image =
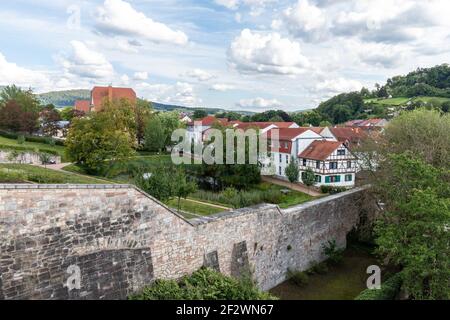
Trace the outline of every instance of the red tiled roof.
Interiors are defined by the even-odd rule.
[[[229,124],[228,119],[222,118],[217,118],[214,116],[208,116],[202,119],[193,121],[188,124],[192,126],[195,125],[208,126],[212,126],[214,123],[219,122],[220,124],[225,126]]]
[[[136,103],[137,98],[136,94],[134,90],[129,88],[105,87],[94,87],[91,92],[92,104],[96,112],[100,110],[105,99],[107,99],[111,101],[123,99],[128,99],[132,104]]]
[[[277,126],[277,127],[281,129],[282,128],[290,128],[291,126],[297,124],[294,122],[268,122],[275,125]]]
[[[358,145],[361,141],[367,138],[367,134],[363,129],[356,127],[357,128],[343,127],[336,127],[334,128],[330,128],[330,130],[337,140],[343,143],[349,143],[348,147],[353,147],[354,145]]]
[[[245,123],[240,123],[236,128],[245,130],[250,128],[254,128],[265,129],[272,125],[273,125],[273,123],[267,122],[247,122]]]
[[[90,101],[88,100],[78,100],[76,101],[75,102],[75,110],[85,112],[83,113],[88,113],[90,110]]]
[[[270,138],[276,129],[277,131],[278,129],[279,139],[279,140],[290,141],[296,137],[309,130],[309,128],[308,128],[302,127],[304,128],[289,128],[273,129],[268,132],[268,137]]]
[[[322,127],[302,127],[308,129],[318,134],[319,134],[326,128]]]
[[[314,140],[299,156],[299,158],[302,158],[316,160],[320,160],[322,161],[327,159],[335,150],[339,148],[342,144],[341,142],[337,142],[324,140]]]

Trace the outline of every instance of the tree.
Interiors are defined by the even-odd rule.
[[[145,132],[145,144],[144,146],[145,150],[153,152],[161,152],[165,145],[165,135],[161,120],[159,116],[155,115],[147,122]]]
[[[333,126],[331,122],[327,121],[321,121],[319,125],[321,127],[331,127]]]
[[[115,161],[129,157],[134,154],[135,139],[133,135],[125,128],[124,123],[117,122],[115,117],[107,111],[92,114],[89,118],[80,118],[74,119],[65,143],[66,147],[66,152],[70,160],[79,164],[86,166],[87,169],[94,172],[100,170],[106,161]]]
[[[186,199],[190,194],[195,192],[197,190],[197,186],[196,183],[187,180],[184,170],[181,169],[177,169],[174,174],[171,175],[172,179],[173,195],[177,197],[178,201],[177,202],[178,211],[180,211],[181,207],[181,198]]]
[[[136,137],[138,146],[141,146],[143,140],[144,140],[145,136],[145,132],[146,126],[150,118],[153,111],[152,103],[144,100],[138,99],[137,102],[135,111],[136,121]]]
[[[60,113],[57,111],[54,105],[46,105],[48,106],[44,107],[40,114],[40,116],[42,124],[42,130],[44,134],[44,135],[51,136],[56,136],[59,128],[58,123],[61,119]]]
[[[173,180],[173,168],[165,166],[161,163],[159,163],[154,166],[150,167],[149,166],[139,169],[135,176],[135,182],[137,186],[152,196],[161,201],[165,202],[170,199],[174,195]]]
[[[51,159],[51,156],[47,153],[40,153],[39,156],[39,158],[41,162],[44,166],[45,168],[46,166],[46,165],[50,163]]]
[[[295,183],[299,181],[299,177],[300,173],[298,166],[298,164],[294,157],[291,157],[291,160],[285,170],[285,173],[291,183]]]
[[[315,179],[315,175],[311,168],[309,168],[304,172],[302,174],[302,180],[305,185],[309,187],[313,186],[316,182]]]
[[[62,120],[71,122],[73,118],[78,118],[83,117],[86,115],[85,112],[78,110],[75,109],[71,107],[69,107],[62,109],[60,112],[60,116]]]
[[[450,181],[447,170],[433,167],[409,152],[402,154],[387,156],[381,164],[374,187],[385,207],[377,222],[375,230],[377,249],[378,253],[389,263],[400,267],[403,286],[412,299],[450,299],[450,251],[448,229],[450,222]]]
[[[208,115],[206,111],[201,109],[196,109],[193,114],[193,118],[194,120],[198,120],[204,118]]]
[[[403,113],[398,117],[392,120],[385,130],[385,134],[379,144],[382,150],[378,153],[383,157],[389,154],[400,154],[409,151],[411,152],[427,163],[439,168],[449,168],[450,164],[450,114],[443,115],[439,112],[435,110],[428,110],[421,109],[411,112],[407,112]]]
[[[159,118],[164,132],[164,147],[170,147],[175,143],[171,141],[171,139],[172,135],[175,130],[181,128],[183,128],[184,124],[180,121],[178,112],[172,111],[174,112],[164,112],[159,114]]]

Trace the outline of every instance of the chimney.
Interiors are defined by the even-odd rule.
[[[110,103],[113,101],[113,89],[111,85],[108,87],[108,99]]]

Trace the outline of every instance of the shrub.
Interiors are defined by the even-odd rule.
[[[346,189],[348,188],[342,187],[330,186],[322,185],[320,188],[322,193],[327,194],[331,194],[331,195],[340,193],[348,190]]]
[[[276,299],[268,293],[260,291],[254,284],[250,277],[244,277],[240,280],[222,275],[221,273],[206,268],[202,268],[191,275],[183,277],[180,281],[166,280],[158,280],[152,285],[146,288],[139,293],[128,297],[132,300],[257,300]]]
[[[378,290],[374,289],[367,289],[361,292],[354,300],[393,300],[396,296],[400,290],[402,283],[401,274],[398,273],[387,280],[381,285],[381,289]]]
[[[327,263],[325,262],[315,264],[311,269],[310,268],[311,272],[318,274],[324,274],[328,273],[329,269]]]
[[[309,282],[309,277],[307,273],[305,272],[297,271],[293,271],[288,269],[288,276],[289,280],[296,284],[298,286],[303,287],[301,286],[306,286]]]
[[[17,141],[18,144],[21,145],[25,143],[25,137],[23,135],[19,135],[21,136],[18,136]]]
[[[340,249],[337,248],[337,245],[335,240],[331,241],[328,241],[327,244],[322,245],[323,252],[327,257],[327,262],[328,260],[331,264],[336,265],[341,263],[343,259],[343,254],[344,250]]]
[[[27,180],[27,176],[26,175],[23,171],[19,170],[9,169],[3,168],[1,169],[0,170],[0,182],[5,183],[21,183]]]

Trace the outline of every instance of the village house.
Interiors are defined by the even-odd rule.
[[[96,112],[101,111],[102,107],[105,102],[109,102],[118,101],[122,99],[127,99],[132,105],[136,104],[137,98],[135,91],[131,88],[121,88],[109,86],[105,87],[95,86],[91,91],[91,100],[77,100],[75,103],[75,110],[81,111],[85,113],[92,111]]]
[[[269,146],[270,157],[259,156],[264,174],[269,174],[279,179],[288,180],[285,171],[293,159],[298,165],[300,172],[299,182],[303,182],[302,178],[307,170],[311,169],[314,173],[316,178],[316,186],[354,187],[356,175],[359,169],[357,158],[351,150],[360,144],[367,136],[364,129],[341,127],[337,128],[319,127],[299,127],[295,122],[249,122],[231,121],[213,116],[209,116],[197,121],[193,121],[188,124],[188,138],[195,143],[203,143],[208,136],[209,131],[215,123],[241,130],[258,129],[259,134],[267,136]]]

